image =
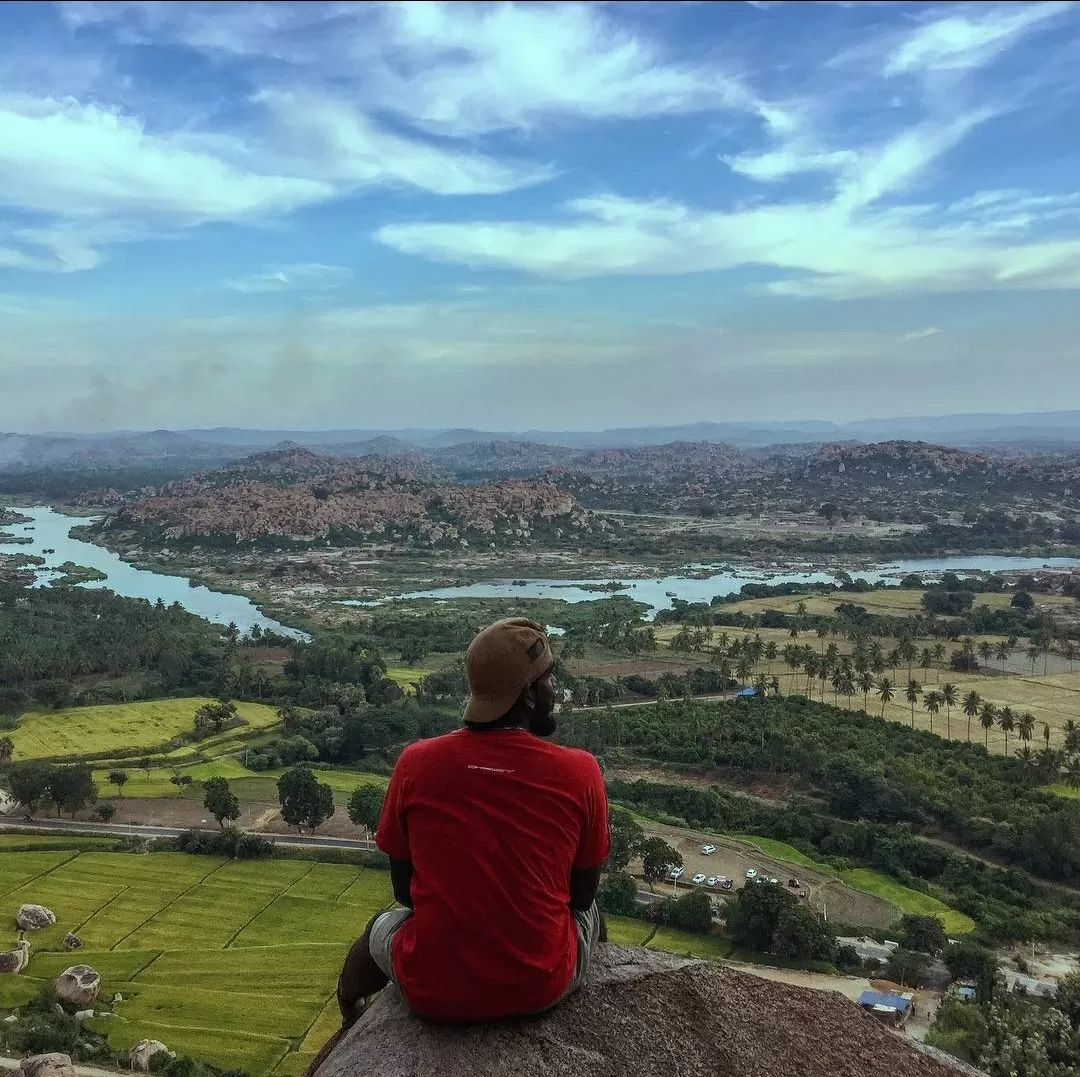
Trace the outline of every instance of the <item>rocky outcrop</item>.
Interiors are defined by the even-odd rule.
[[[83,944],[81,939],[73,933],[69,931],[64,937],[63,944],[67,950],[72,951],[77,950],[82,948]]]
[[[603,946],[594,961],[587,987],[556,1009],[540,1016],[469,1027],[429,1025],[411,1016],[395,988],[387,989],[321,1062],[316,1077],[355,1077],[363,1073],[391,1077],[547,1077],[569,1074],[579,1077],[744,1077],[862,1077],[882,1073],[894,1077],[956,1077],[952,1066],[915,1049],[840,995],[775,983],[711,963],[693,962],[657,952]]]
[[[157,1040],[145,1039],[135,1044],[130,1050],[128,1057],[132,1068],[145,1072],[149,1071],[150,1063],[154,1056],[162,1052],[166,1053],[175,1058],[175,1054],[167,1049],[166,1045]]]
[[[59,1053],[46,1053],[27,1057],[21,1060],[20,1068],[16,1073],[16,1077],[75,1077],[75,1069],[71,1059],[68,1055]]]
[[[60,1000],[74,1006],[83,1006],[95,1000],[100,989],[101,981],[99,973],[90,966],[81,964],[69,967],[57,977],[55,984],[56,994]]]
[[[21,972],[28,966],[30,953],[30,944],[25,939],[21,939],[14,950],[4,952],[0,952],[0,973],[9,973],[16,974]]]
[[[16,914],[16,922],[19,929],[23,931],[41,930],[56,923],[56,916],[53,911],[43,906],[35,904],[22,904]]]

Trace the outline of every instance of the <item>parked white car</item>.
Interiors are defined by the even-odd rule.
[[[769,878],[769,883],[773,885],[779,885],[779,879],[774,877]]]
[[[701,853],[704,855],[711,855],[715,853],[716,849],[715,845],[710,844],[706,844],[701,847]]]
[[[710,876],[706,881],[706,885],[710,887],[715,887],[719,880],[717,876]]]
[[[747,868],[745,875],[747,879],[755,879],[758,874],[757,869],[753,868]]]
[[[692,878],[692,884],[699,885],[706,882],[706,878],[705,874],[701,873],[696,873]]]
[[[676,867],[672,868],[669,874],[669,878],[673,880],[677,880],[683,875],[684,871],[684,867]]]

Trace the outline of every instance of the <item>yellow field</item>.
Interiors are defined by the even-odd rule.
[[[837,592],[829,596],[815,595],[798,595],[752,599],[721,607],[724,611],[758,613],[771,609],[787,613],[795,613],[800,601],[805,602],[807,615],[834,615],[838,605],[846,601],[864,607],[871,613],[900,616],[920,612],[923,591],[889,589],[860,593]],[[975,595],[974,606],[986,605],[992,608],[1007,608],[1012,597],[1009,593],[980,592]],[[1074,600],[1058,596],[1039,595],[1036,600],[1041,604],[1051,605],[1070,604]]]
[[[1009,705],[1017,717],[1024,712],[1032,712],[1037,722],[1031,745],[1034,751],[1044,746],[1042,727],[1044,722],[1051,727],[1051,746],[1059,746],[1063,740],[1062,727],[1067,719],[1080,720],[1080,671],[1043,677],[997,676],[978,675],[953,679],[943,672],[941,684],[947,680],[956,686],[958,698],[973,690],[1000,708]],[[885,717],[909,725],[911,718],[910,705],[903,698],[901,685],[899,697],[886,707]],[[967,739],[967,719],[958,706],[952,709],[952,739]],[[989,732],[990,751],[1004,752],[1005,735],[996,728]],[[929,729],[929,717],[920,700],[915,707],[915,724],[917,728]],[[934,732],[944,737],[947,731],[945,708],[934,718]],[[986,734],[975,718],[971,724],[971,740],[985,744]],[[914,676],[923,681],[926,691],[939,687],[932,670],[929,679],[919,678],[920,670]],[[1024,744],[1014,732],[1008,737],[1010,755]],[[868,709],[873,713],[880,713],[880,703],[875,705],[872,695]],[[856,701],[861,707],[861,694]]]
[[[14,759],[21,760],[47,757],[92,756],[120,749],[148,749],[162,747],[179,734],[192,731],[195,711],[201,706],[213,701],[205,697],[181,698],[75,708],[43,712],[27,712],[10,735],[15,744]],[[237,712],[251,728],[267,728],[279,722],[275,709],[261,704],[237,703]]]

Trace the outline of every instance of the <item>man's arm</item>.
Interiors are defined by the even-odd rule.
[[[413,866],[411,860],[399,859],[390,857],[390,874],[393,892],[396,902],[412,910],[413,906],[411,895],[411,884],[413,873]]]
[[[596,899],[601,878],[602,864],[590,868],[572,869],[570,877],[570,907],[573,911],[584,912],[588,910]]]

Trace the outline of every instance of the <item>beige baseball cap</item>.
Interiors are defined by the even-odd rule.
[[[486,724],[497,720],[510,710],[524,688],[543,676],[551,667],[553,660],[545,631],[542,625],[526,618],[513,618],[497,621],[477,634],[466,651],[465,666],[470,695],[463,717],[467,723]]]

